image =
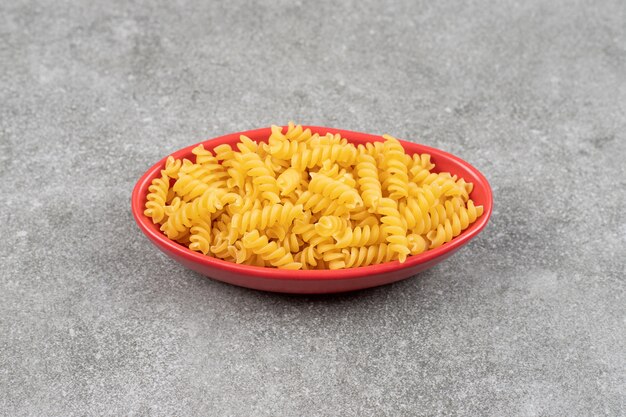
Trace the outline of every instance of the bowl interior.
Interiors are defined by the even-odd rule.
[[[159,229],[159,225],[143,214],[148,188],[154,178],[158,176],[165,163],[166,157],[161,160],[149,169],[136,184],[132,197],[132,211],[139,227],[160,249],[190,263],[199,263],[206,269],[214,269],[246,275],[276,279],[296,279],[300,280],[315,279],[343,279],[395,271],[427,262],[456,250],[478,234],[486,226],[492,210],[492,193],[486,178],[477,170],[465,161],[441,150],[418,144],[400,140],[407,154],[426,153],[431,154],[431,160],[436,166],[434,172],[449,172],[475,184],[471,196],[476,205],[484,206],[484,214],[452,241],[441,246],[418,255],[408,257],[405,263],[394,261],[382,264],[339,270],[312,270],[292,271],[236,264],[192,251],[186,247],[167,238]],[[271,132],[270,127],[230,134],[202,142],[206,149],[212,150],[216,146],[226,143],[234,145],[242,134],[258,142],[266,142]],[[303,126],[311,129],[313,133],[326,134],[327,132],[340,134],[351,142],[357,144],[383,140],[381,136],[330,128],[313,126]],[[198,143],[170,154],[175,158],[185,158],[193,160],[192,150]]]

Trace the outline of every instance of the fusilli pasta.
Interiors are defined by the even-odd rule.
[[[290,122],[286,129],[273,125],[267,143],[254,141],[243,135],[235,146],[224,144],[208,150],[200,144],[191,151],[196,160],[167,158],[160,176],[154,179],[149,187],[144,211],[167,237],[202,254],[241,264],[288,269],[339,269],[373,265],[396,260],[404,262],[408,256],[414,256],[447,243],[460,234],[483,214],[483,207],[475,205],[470,196],[474,186],[453,174],[434,172],[435,165],[428,154],[407,155],[398,139],[384,134],[383,141],[356,145],[337,134],[320,135]]]

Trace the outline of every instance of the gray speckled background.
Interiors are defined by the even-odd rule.
[[[368,416],[467,415],[565,416],[626,415],[626,220],[626,3],[622,1],[477,1],[453,3],[403,0],[384,5],[377,2],[232,2],[227,6],[207,1],[113,2],[18,1],[0,2],[0,414],[11,416],[57,415]],[[133,184],[152,163],[175,149],[221,134],[290,121],[378,133],[386,132],[450,151],[473,163],[489,178],[495,193],[495,211],[487,230],[447,262],[412,279],[376,289],[329,297],[297,297],[256,292],[215,282],[187,270],[161,255],[135,227],[128,202]]]

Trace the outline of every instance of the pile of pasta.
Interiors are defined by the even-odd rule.
[[[223,143],[210,151],[199,145],[192,150],[195,160],[168,158],[160,176],[153,180],[148,192],[145,212],[167,237],[200,253],[240,264],[287,269],[339,269],[378,264],[395,260],[405,262],[406,258],[443,245],[457,236],[483,213],[483,207],[475,205],[470,197],[473,185],[447,172],[435,173],[429,154],[407,155],[397,139],[384,134],[384,141],[355,145],[337,134],[318,135],[291,122],[285,129],[273,125],[267,142],[256,142],[243,135],[235,148]]]

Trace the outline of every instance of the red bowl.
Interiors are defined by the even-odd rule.
[[[486,225],[492,212],[492,192],[487,180],[477,169],[459,158],[440,150],[411,142],[400,141],[407,153],[428,153],[436,166],[435,171],[447,171],[475,184],[471,196],[476,205],[483,205],[484,213],[468,228],[450,242],[421,254],[408,257],[405,263],[395,261],[377,265],[339,270],[310,270],[294,271],[242,265],[229,262],[195,252],[167,238],[151,220],[143,214],[148,188],[154,178],[160,175],[160,171],[164,166],[166,157],[149,169],[138,181],[132,193],[132,213],[141,231],[164,253],[181,264],[199,273],[220,281],[253,289],[277,292],[311,294],[344,292],[372,287],[390,283],[410,277],[433,266],[449,257],[478,234]],[[270,127],[243,132],[230,134],[202,142],[207,149],[212,149],[221,144],[227,143],[232,145],[238,142],[242,134],[256,141],[266,141],[271,132]],[[351,142],[356,144],[383,140],[380,136],[325,127],[305,126],[315,133],[324,134],[328,132],[340,134]],[[198,144],[177,151],[172,154],[175,158],[185,158],[192,159],[192,149]]]

